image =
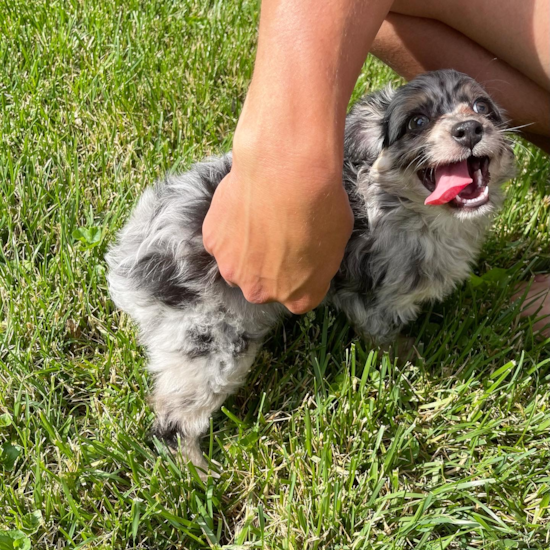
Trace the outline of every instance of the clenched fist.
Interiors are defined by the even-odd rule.
[[[219,185],[203,226],[203,237],[206,250],[215,256],[222,276],[229,283],[240,287],[246,299],[254,304],[275,301],[282,303],[293,313],[303,313],[315,307],[322,301],[339,266],[353,226],[353,219],[347,196],[341,181],[341,167],[327,162],[316,152],[279,151],[272,155],[262,147],[239,146],[236,141],[231,172]]]

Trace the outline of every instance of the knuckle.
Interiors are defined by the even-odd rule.
[[[260,280],[248,280],[240,287],[246,300],[253,304],[262,304],[276,300],[277,298],[271,295],[268,287]]]
[[[218,263],[218,267],[220,274],[225,281],[229,284],[233,284],[235,283],[234,278],[234,270],[229,266],[223,265],[219,265]]]
[[[286,305],[287,308],[292,314],[297,315],[302,315],[306,313],[312,309],[313,308],[304,307],[297,305],[291,304]]]
[[[242,289],[244,297],[249,303],[256,304],[261,304],[269,302],[269,298],[262,288],[257,286],[253,286],[248,288]]]

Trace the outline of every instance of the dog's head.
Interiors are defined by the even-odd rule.
[[[386,89],[366,97],[356,104],[348,116],[346,131],[346,158],[357,167],[369,167],[369,181],[378,185],[389,194],[400,198],[403,204],[427,214],[448,215],[464,219],[487,215],[502,203],[500,185],[514,175],[514,155],[505,134],[506,123],[503,113],[479,84],[466,75],[450,69],[423,74],[397,90]]]

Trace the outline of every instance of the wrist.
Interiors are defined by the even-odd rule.
[[[319,94],[312,101],[312,95],[302,90],[296,90],[291,86],[268,86],[263,83],[259,86],[252,83],[235,132],[233,147],[234,158],[238,163],[245,159],[259,163],[272,165],[279,170],[289,170],[333,177],[342,173],[345,111],[341,112],[337,109],[332,100]]]
[[[342,186],[342,146],[338,147],[332,145],[331,140],[319,139],[319,135],[301,131],[275,136],[272,131],[266,135],[261,130],[255,129],[251,132],[244,130],[235,134],[232,171],[237,179],[257,189],[266,189],[269,193],[286,194],[288,198],[306,194],[310,196],[326,193],[333,188]]]

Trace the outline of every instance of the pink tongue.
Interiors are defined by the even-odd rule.
[[[439,205],[448,203],[453,199],[466,187],[474,180],[469,176],[467,160],[459,162],[438,167],[435,172],[435,178],[436,188],[425,200],[425,205]]]

